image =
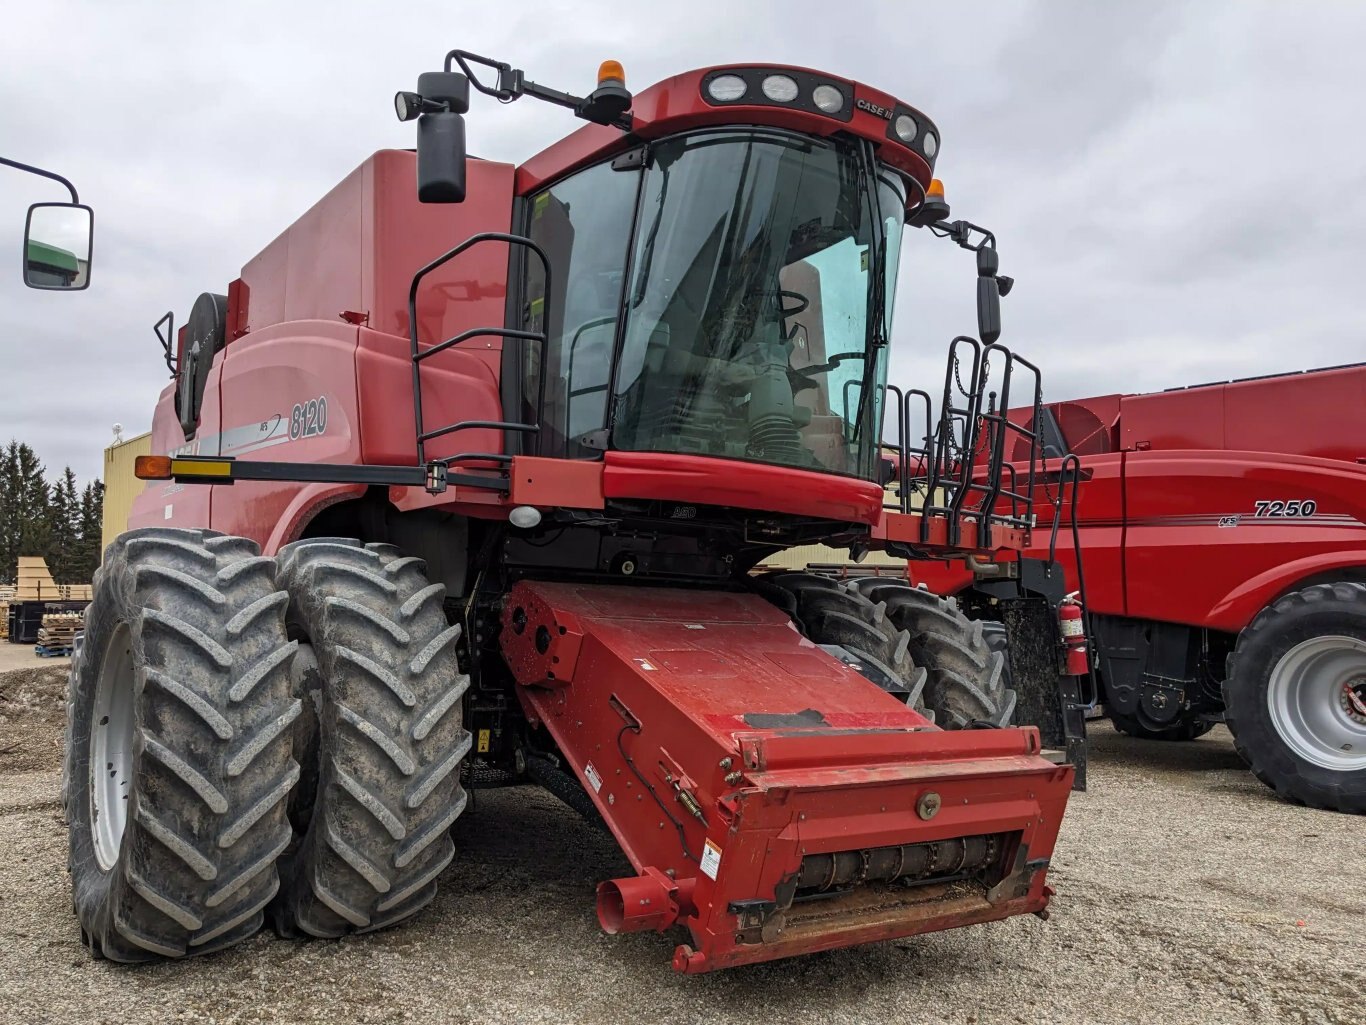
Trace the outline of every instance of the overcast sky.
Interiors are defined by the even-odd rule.
[[[74,295],[25,289],[17,260],[0,258],[0,391],[0,439],[27,439],[52,469],[69,463],[83,480],[97,475],[115,421],[130,435],[146,429],[166,374],[151,326],[169,308],[182,320],[199,291],[224,292],[243,264],[375,148],[413,146],[413,127],[395,122],[390,99],[456,46],[508,61],[537,81],[577,93],[590,88],[600,59],[620,59],[635,90],[678,71],[735,61],[805,64],[869,83],[923,109],[943,130],[939,173],[955,212],[997,232],[1003,271],[1018,281],[1004,305],[1004,341],[1044,367],[1046,399],[1143,390],[1366,359],[1366,277],[1359,257],[1366,220],[1366,143],[1361,132],[1366,5],[1354,3],[1019,2],[1015,3],[824,2],[542,3],[169,2],[44,2],[4,4],[0,36],[0,155],[60,170],[96,210],[97,239],[92,288]],[[974,270],[970,256],[916,231],[904,246],[891,379],[937,389],[948,338],[974,329]],[[478,96],[467,122],[472,153],[518,163],[578,125],[569,113],[528,100],[504,107]],[[58,186],[0,167],[0,249],[18,254],[27,203],[64,197]]]

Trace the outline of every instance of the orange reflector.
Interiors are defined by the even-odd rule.
[[[601,63],[598,72],[598,84],[602,85],[609,80],[614,80],[623,85],[625,81],[624,69],[620,62],[613,60],[606,60]]]
[[[927,191],[927,197],[944,198],[944,186],[941,180],[937,179],[932,179]]]
[[[171,457],[162,455],[143,455],[135,458],[135,477],[144,480],[165,480],[171,478]]]

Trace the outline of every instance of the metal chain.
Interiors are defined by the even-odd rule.
[[[961,395],[967,397],[970,393],[963,385],[961,381],[960,370],[960,360],[956,353],[953,355],[953,374],[955,382]]]

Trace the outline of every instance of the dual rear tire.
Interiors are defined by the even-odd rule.
[[[333,540],[299,542],[274,559],[262,557],[253,542],[204,530],[153,528],[123,534],[110,546],[95,579],[83,646],[71,669],[64,778],[74,905],[84,940],[97,956],[127,963],[210,952],[251,936],[269,915],[282,933],[332,936],[394,924],[428,903],[453,850],[446,829],[464,806],[458,766],[469,746],[459,708],[465,685],[452,650],[459,632],[444,621],[442,587],[428,583],[421,563],[385,546]]]
[[[1012,722],[1017,697],[1009,685],[1004,653],[992,644],[984,623],[967,619],[954,601],[896,581],[874,577],[842,582],[806,572],[779,572],[759,577],[761,592],[792,615],[807,637],[820,645],[837,646],[854,657],[864,675],[943,728],[960,729],[976,725],[1005,726]]]

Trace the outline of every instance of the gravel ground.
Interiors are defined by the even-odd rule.
[[[543,793],[524,788],[482,793],[457,829],[458,855],[433,906],[414,923],[379,935],[333,942],[287,942],[264,934],[220,956],[129,969],[91,961],[79,943],[65,870],[66,838],[57,799],[65,666],[39,663],[0,676],[0,1022],[633,1022],[1017,1022],[1197,1022],[1354,1023],[1366,1021],[1366,964],[1361,955],[1366,906],[1366,819],[1285,806],[1245,773],[1223,728],[1191,744],[1146,744],[1094,727],[1091,791],[1073,797],[1050,879],[1059,892],[1049,923],[1027,918],[691,978],[677,977],[667,966],[676,935],[607,937],[597,929],[590,902],[595,881],[628,869],[610,842]]]

